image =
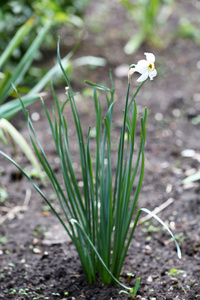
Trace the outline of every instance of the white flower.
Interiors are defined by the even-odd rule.
[[[155,58],[154,54],[150,53],[144,53],[146,56],[146,60],[140,60],[135,67],[131,68],[129,72],[129,83],[130,81],[131,76],[134,72],[138,72],[142,75],[137,79],[138,82],[142,82],[144,81],[149,77],[151,81],[157,74],[157,72],[155,68]]]

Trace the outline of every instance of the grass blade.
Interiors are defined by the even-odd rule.
[[[49,22],[46,22],[45,26],[35,39],[28,50],[22,58],[11,77],[0,92],[0,104],[6,99],[10,92],[11,92],[12,88],[11,84],[13,84],[18,85],[21,81],[29,68],[35,56],[36,51],[37,51],[51,26],[51,21],[47,21]]]
[[[42,173],[42,171],[38,162],[32,150],[29,146],[28,144],[21,134],[16,130],[14,126],[5,119],[0,119],[0,128],[2,128],[4,132],[8,133],[14,141],[22,150],[27,157],[30,162],[31,162],[32,166],[36,169],[37,175],[41,180],[44,186],[45,184],[44,177]]]
[[[0,68],[2,67],[12,54],[15,49],[19,46],[25,37],[30,31],[33,27],[35,19],[36,18],[32,17],[22,25],[18,30],[2,54],[1,53],[0,60]]]
[[[108,88],[104,86],[90,82],[86,80],[85,79],[85,83],[86,83],[91,86],[96,88],[97,89],[111,92],[112,91]]]
[[[173,234],[166,224],[156,215],[152,212],[145,208],[141,208],[140,210],[146,212],[146,213],[151,215],[166,229],[171,236],[175,243],[177,248],[177,254],[180,259],[181,259],[181,251],[179,246]]]
[[[0,105],[0,118],[4,118],[8,120],[9,120],[22,109],[21,103],[19,99],[14,99],[16,100],[12,100],[2,105]],[[39,93],[31,96],[25,96],[20,99],[23,101],[25,107],[26,107],[31,104],[38,100],[40,97]]]

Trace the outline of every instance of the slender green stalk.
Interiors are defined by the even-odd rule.
[[[114,250],[119,248],[121,239],[121,229],[122,231],[121,224],[121,207],[122,205],[120,201],[121,193],[121,189],[122,171],[123,163],[124,143],[125,129],[126,123],[126,119],[128,104],[130,86],[129,82],[127,90],[125,106],[123,123],[121,135],[120,139],[120,143],[118,157],[118,162],[116,178],[116,183],[117,187],[115,188],[116,192],[116,211],[114,224],[115,230],[114,235],[114,239],[113,248]],[[117,251],[113,251],[112,262],[112,273],[114,273],[115,264],[118,264],[117,259]],[[115,206],[115,201],[114,204]]]

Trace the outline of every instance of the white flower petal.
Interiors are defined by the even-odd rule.
[[[157,74],[157,72],[155,68],[153,71],[149,71],[149,74],[150,80],[154,80],[153,79]]]
[[[136,66],[137,67],[138,66],[142,66],[140,67],[144,66],[142,67],[147,66],[148,66],[148,64],[147,60],[143,59],[141,60],[139,60]]]
[[[146,72],[141,75],[137,80],[137,82],[141,82],[145,81],[148,77],[149,75],[147,70]]]
[[[140,60],[137,64],[135,68],[135,71],[140,73],[141,74],[142,74],[147,71],[148,63],[146,60]]]
[[[155,58],[154,54],[150,53],[144,53],[146,56],[147,61],[150,62],[155,62]]]

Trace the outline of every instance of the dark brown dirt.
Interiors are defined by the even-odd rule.
[[[182,259],[178,260],[174,243],[157,222],[151,219],[148,223],[138,226],[127,255],[120,279],[123,283],[134,286],[136,277],[142,277],[137,299],[162,300],[185,299],[200,299],[200,188],[199,181],[183,186],[181,182],[188,174],[199,170],[200,160],[200,124],[194,126],[191,119],[200,114],[200,96],[199,73],[200,65],[199,46],[192,41],[179,38],[171,40],[166,49],[159,50],[144,44],[137,53],[131,56],[126,56],[123,51],[123,46],[132,33],[131,28],[133,24],[127,20],[125,12],[118,2],[110,1],[109,5],[91,3],[86,14],[87,33],[75,57],[86,55],[94,55],[106,58],[107,66],[92,70],[83,66],[73,71],[72,82],[75,91],[85,91],[84,79],[105,85],[109,84],[108,69],[112,69],[115,74],[116,67],[125,63],[129,65],[143,58],[143,52],[155,52],[158,75],[153,82],[147,81],[139,94],[137,100],[139,114],[146,105],[148,109],[146,155],[146,166],[143,186],[138,205],[152,210],[169,199],[173,202],[157,215],[169,225],[176,236],[182,251]],[[128,295],[118,294],[120,287],[103,285],[99,282],[91,285],[87,284],[74,246],[46,205],[27,180],[19,175],[17,169],[0,156],[0,182],[9,195],[7,201],[0,206],[0,299],[128,299]],[[56,153],[51,141],[50,132],[39,101],[30,107],[30,115],[35,112],[40,113],[40,120],[34,123],[38,136],[46,151],[55,171],[59,174],[59,166]],[[114,114],[113,136],[117,138],[122,121],[122,114],[128,77],[118,77],[114,75],[116,91]],[[176,5],[169,27],[175,31],[179,17],[185,15],[193,22],[198,13],[194,6],[186,1]],[[92,98],[84,97],[77,102],[85,135],[90,124],[94,124],[94,112],[91,108]],[[25,138],[29,140],[24,116],[21,112],[12,122]],[[77,148],[73,126],[69,131],[73,152],[73,161],[77,162]],[[18,159],[21,166],[30,168],[29,163],[20,151]],[[168,274],[173,268],[186,271],[173,279]],[[67,43],[67,35],[62,28],[61,38],[64,50]],[[53,191],[48,183],[43,192],[51,198]],[[53,103],[51,94],[46,97],[46,103],[50,110]],[[182,154],[185,149],[195,150],[191,156],[187,157]],[[13,157],[12,147],[3,148],[1,144],[2,149]],[[64,86],[57,90],[58,97],[63,98]],[[131,89],[134,94],[137,75],[135,75]],[[72,118],[67,110],[67,119],[70,125]],[[130,271],[136,276],[130,279],[127,275]],[[77,169],[77,177],[81,180],[80,175]],[[40,180],[35,180],[40,186]]]

